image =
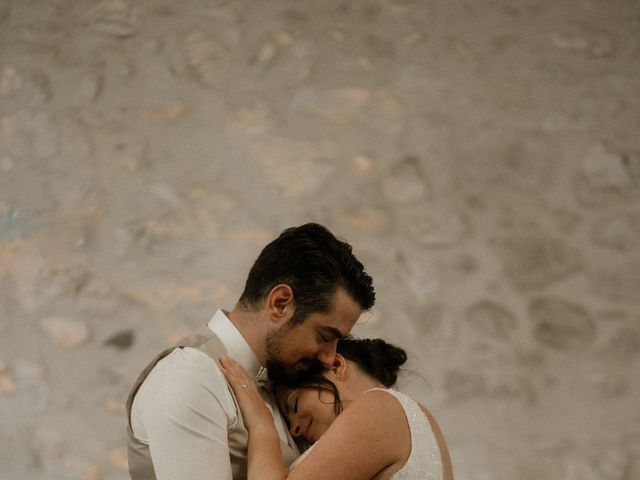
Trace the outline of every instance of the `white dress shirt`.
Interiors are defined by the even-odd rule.
[[[149,445],[157,480],[176,480],[180,479],[197,480],[240,480],[233,477],[227,438],[227,427],[238,423],[238,412],[228,384],[217,364],[203,352],[194,348],[177,348],[155,365],[136,394],[131,411],[131,427],[136,438]],[[257,379],[265,374],[255,354],[237,329],[222,310],[218,310],[207,326],[218,336],[230,355],[244,367],[251,376]],[[292,444],[284,423],[272,394],[261,389],[262,394],[273,415],[278,433],[283,442]],[[287,464],[294,460],[296,453],[283,452]]]

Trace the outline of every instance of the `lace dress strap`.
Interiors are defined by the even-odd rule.
[[[416,401],[407,395],[396,390],[383,388],[372,388],[366,392],[378,390],[386,392],[397,398],[403,409],[409,426],[411,437],[411,453],[403,467],[393,476],[393,480],[442,480],[443,474],[443,466],[439,448],[429,420]]]

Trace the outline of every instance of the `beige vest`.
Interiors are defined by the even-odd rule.
[[[205,353],[219,365],[218,358],[227,352],[225,347],[219,339],[208,327],[205,326],[180,341],[174,346],[165,350],[156,356],[142,372],[135,383],[127,399],[126,406],[128,422],[127,428],[129,469],[132,480],[156,480],[156,478],[149,447],[135,438],[131,425],[131,409],[135,395],[147,376],[156,364],[176,348],[187,347],[195,348]],[[235,397],[231,391],[238,414],[238,421],[228,427],[228,442],[233,478],[237,480],[246,478],[248,433],[244,425],[240,410]],[[281,441],[281,448],[287,460],[293,460],[298,452],[293,442],[289,437],[289,443]],[[215,478],[215,472],[211,472],[212,478]]]

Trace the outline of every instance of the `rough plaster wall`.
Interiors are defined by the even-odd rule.
[[[285,227],[313,220],[324,223],[353,244],[375,279],[379,302],[355,332],[396,341],[410,351],[412,373],[402,383],[433,409],[449,441],[457,479],[638,480],[640,473],[640,9],[639,1],[446,0],[430,1],[135,1],[2,0],[0,6],[0,459],[3,479],[126,479],[123,400],[138,371],[160,348],[236,300],[249,265],[263,245]]]

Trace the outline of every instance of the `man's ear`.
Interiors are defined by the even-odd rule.
[[[280,324],[284,324],[293,316],[295,305],[293,291],[289,285],[283,284],[278,284],[272,289],[267,297],[265,308],[266,308],[270,321]]]
[[[338,353],[336,353],[333,365],[331,368],[331,370],[335,375],[338,380],[343,380],[348,373],[348,369],[349,365],[345,357]]]

